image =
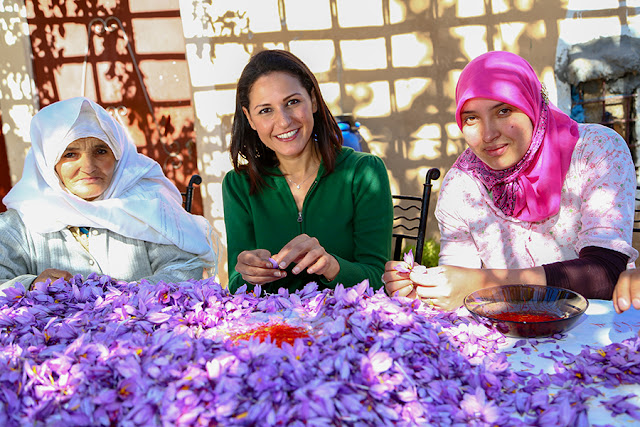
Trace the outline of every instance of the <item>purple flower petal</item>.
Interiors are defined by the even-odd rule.
[[[548,339],[557,349],[539,356],[556,361],[552,373],[534,372],[530,358],[517,364],[532,371],[515,370],[510,364],[511,354],[537,354],[537,340],[519,341],[509,349],[505,337],[490,325],[478,323],[463,311],[441,312],[414,301],[386,297],[383,290],[373,291],[366,280],[351,287],[340,284],[320,292],[314,282],[293,293],[284,289],[273,295],[256,288],[233,295],[212,280],[171,283],[125,283],[92,273],[85,281],[80,276],[29,292],[16,291],[0,299],[0,424],[19,424],[84,425],[248,425],[252,424],[303,425],[588,425],[589,408],[597,401],[621,423],[639,419],[639,410],[628,395],[603,398],[602,389],[640,383],[640,337],[600,348],[585,347],[578,355],[561,351],[556,340]],[[311,337],[276,346],[273,337],[234,342],[229,335],[258,323],[271,322],[306,326]],[[424,268],[412,262],[413,270]]]

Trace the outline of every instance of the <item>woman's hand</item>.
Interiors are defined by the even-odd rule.
[[[32,282],[32,286],[40,282],[46,282],[47,279],[51,279],[51,282],[53,282],[60,278],[62,278],[68,281],[72,279],[73,275],[69,272],[64,270],[54,269],[46,269],[36,277],[36,279]]]
[[[640,309],[640,270],[636,269],[623,271],[618,280],[614,290],[612,299],[615,311],[618,313],[622,313],[632,306],[636,309]]]
[[[396,267],[406,263],[402,261],[388,261],[385,265],[385,272],[382,277],[382,280],[385,286],[385,290],[389,296],[397,296],[413,298],[417,297],[413,283],[409,278],[409,273],[401,272],[396,269]]]
[[[286,272],[274,267],[270,259],[271,253],[264,249],[255,249],[257,250],[244,251],[239,254],[237,259],[237,263],[235,268],[237,272],[241,274],[244,280],[249,283],[262,285],[263,284],[273,282],[286,276]]]
[[[463,305],[464,298],[470,293],[482,287],[483,279],[481,270],[450,266],[440,266],[426,269],[413,269],[409,277],[416,287],[416,292],[418,297],[425,302],[431,304],[440,309],[447,310],[454,310]]]
[[[273,256],[281,269],[286,269],[289,264],[296,263],[296,266],[292,270],[293,274],[298,274],[306,269],[307,273],[312,274],[316,274],[324,276],[328,281],[332,281],[340,271],[340,266],[338,262],[332,255],[328,254],[315,237],[311,237],[305,234],[302,234],[297,236],[289,242],[281,249],[279,253]]]

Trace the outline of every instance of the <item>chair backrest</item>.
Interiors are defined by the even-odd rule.
[[[194,185],[198,185],[202,183],[202,179],[198,174],[192,175],[184,193],[181,193],[184,198],[184,202],[183,204],[184,208],[187,212],[191,212],[193,195]]]
[[[640,232],[640,185],[638,185],[636,189],[635,204],[635,211],[633,228],[633,232]]]
[[[394,206],[394,213],[393,236],[395,238],[393,260],[401,260],[402,254],[403,244],[406,239],[411,239],[416,241],[416,247],[414,258],[417,263],[421,263],[425,239],[427,221],[432,185],[432,180],[437,180],[440,176],[440,170],[436,168],[431,168],[426,173],[422,196],[392,195]]]

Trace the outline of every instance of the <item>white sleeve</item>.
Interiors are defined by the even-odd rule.
[[[624,254],[630,257],[629,262],[633,263],[639,253],[632,247],[632,234],[635,205],[636,183],[636,174],[629,148],[623,139],[613,130],[602,125],[582,125],[582,142],[576,148],[572,162],[576,161],[576,176],[572,178],[578,181],[580,188],[582,226],[578,236],[577,251],[588,246],[595,246],[613,250]]]
[[[478,192],[477,185],[468,175],[456,169],[452,169],[446,174],[441,187],[435,212],[441,234],[439,262],[440,265],[451,265],[472,268],[478,268],[482,267],[481,259],[469,228],[467,215],[473,211],[468,205],[469,197],[480,196],[472,193]]]

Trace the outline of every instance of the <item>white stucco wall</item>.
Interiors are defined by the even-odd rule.
[[[235,108],[235,83],[250,55],[237,45],[221,45],[216,52],[218,60],[213,60],[210,41],[214,30],[208,20],[224,15],[225,11],[239,8],[236,2],[227,0],[215,1],[210,5],[204,2],[194,2],[190,0],[180,0],[180,10],[186,47],[186,58],[188,63],[195,122],[194,126],[197,137],[198,169],[204,183],[199,187],[202,194],[204,215],[218,233],[221,239],[218,274],[221,283],[227,283],[228,277],[226,258],[226,235],[223,215],[222,194],[222,180],[226,172],[233,169],[227,149],[231,129],[225,129],[219,117],[232,113]],[[224,83],[233,84],[234,89],[224,87]]]
[[[12,186],[21,178],[26,153],[30,146],[29,125],[32,117],[38,109],[38,104],[33,74],[31,55],[31,47],[24,0],[0,0],[0,109],[2,113],[2,130],[5,139]]]
[[[569,0],[565,19],[559,22],[559,36],[556,53],[556,62],[563,63],[571,46],[588,42],[603,37],[620,36],[625,35],[638,38],[640,34],[640,0],[628,0],[624,2],[616,0]],[[556,85],[557,95],[557,106],[569,114],[571,108],[570,85],[557,79]],[[619,16],[615,17],[608,13],[602,17],[593,17],[591,11],[606,11],[617,10]]]

